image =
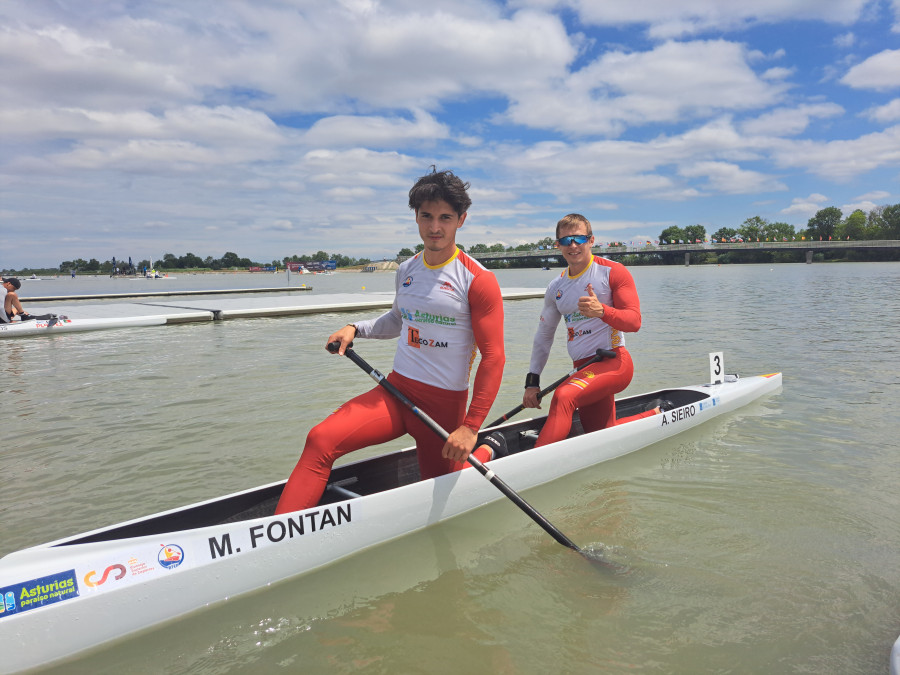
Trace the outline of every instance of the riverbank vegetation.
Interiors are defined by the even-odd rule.
[[[634,247],[653,247],[653,255],[646,251],[639,255],[626,255],[616,258],[628,265],[684,264],[683,253],[672,250],[674,245],[708,243],[726,245],[715,250],[691,251],[691,264],[765,263],[804,262],[805,250],[768,251],[740,249],[728,250],[727,245],[754,242],[849,241],[900,240],[900,204],[876,206],[867,213],[858,208],[845,218],[838,207],[820,209],[808,222],[806,228],[798,230],[788,223],[772,222],[758,216],[748,218],[738,227],[720,227],[709,234],[704,225],[670,226],[661,231],[658,238],[652,241],[615,241],[603,238],[602,233],[595,232],[597,245],[606,248],[621,248],[623,253]],[[258,262],[227,251],[221,258],[201,257],[189,252],[181,256],[167,253],[158,261],[143,260],[133,263],[131,259],[114,257],[102,262],[95,258],[62,261],[57,268],[3,269],[3,275],[50,275],[80,273],[103,275],[137,272],[154,268],[160,273],[177,271],[197,273],[236,270],[270,266],[282,269],[290,262],[306,263],[333,260],[340,269],[371,263],[369,258],[356,258],[320,250],[311,255],[293,255],[269,262]],[[490,253],[548,251],[547,265],[560,264],[554,249],[554,239],[548,236],[538,241],[509,246],[500,243],[464,245],[458,246],[474,255]],[[814,259],[818,261],[900,261],[899,250],[842,248],[815,252]],[[492,267],[535,267],[534,256],[521,260],[511,259],[488,265]],[[399,258],[410,257],[425,247],[420,243],[413,248],[403,248],[398,253]]]
[[[663,229],[656,240],[615,241],[603,238],[602,233],[595,232],[596,245],[614,253],[625,253],[636,248],[644,249],[640,254],[620,255],[616,259],[627,265],[647,265],[684,264],[683,244],[708,244],[716,247],[712,250],[694,250],[690,252],[691,264],[768,263],[805,262],[807,249],[777,250],[749,250],[740,244],[775,242],[833,241],[838,242],[900,240],[900,204],[874,207],[868,214],[858,208],[845,218],[838,207],[820,209],[808,222],[806,228],[798,229],[788,223],[772,222],[758,216],[749,218],[736,228],[720,227],[710,234],[704,225],[672,226]],[[900,261],[900,250],[861,248],[839,248],[816,251],[812,258],[817,261]],[[559,254],[554,251],[554,239],[547,237],[539,241],[513,246],[477,244],[468,248],[468,252],[475,254],[548,250],[547,265],[564,265]],[[511,259],[488,263],[490,267],[526,268],[535,266],[534,256],[524,259]],[[399,255],[412,255],[410,249],[403,249]]]

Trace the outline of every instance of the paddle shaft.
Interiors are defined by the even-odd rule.
[[[519,494],[474,456],[470,455],[467,461],[493,485],[530,517],[559,543],[578,552],[584,553],[579,547],[522,498]],[[375,381],[409,409],[433,431],[444,440],[448,440],[449,434],[429,416],[421,410],[377,370],[370,365],[352,349],[349,345],[343,354],[349,358]],[[331,348],[338,343],[332,343],[328,346],[330,351],[337,351]]]
[[[610,350],[598,349],[595,355],[588,362],[577,368],[575,368],[567,374],[545,388],[538,393],[538,399],[539,401],[547,394],[554,390],[560,385],[580,370],[590,364],[601,360],[605,358],[613,358],[616,356],[615,352]],[[496,426],[506,421],[513,416],[525,409],[524,404],[520,404],[487,426],[492,427]]]

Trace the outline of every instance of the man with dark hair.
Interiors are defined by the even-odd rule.
[[[17,293],[21,286],[20,280],[16,277],[2,278],[2,285],[3,307],[3,312],[0,316],[0,322],[10,323],[14,316],[18,315],[22,321],[33,319],[34,317],[25,312],[18,298]]]
[[[403,263],[397,271],[395,300],[390,311],[375,319],[349,324],[329,336],[326,343],[339,342],[341,355],[355,338],[398,339],[393,368],[387,379],[450,434],[445,443],[415,415],[380,386],[350,400],[309,432],[302,454],[283,491],[276,514],[315,507],[324,492],[333,463],[348,452],[410,434],[415,439],[421,479],[428,479],[463,468],[499,388],[504,364],[502,296],[495,276],[456,246],[456,233],[464,224],[471,201],[465,183],[450,171],[437,172],[432,166],[432,172],[420,178],[409,192],[409,205],[414,212],[424,250]],[[471,403],[466,411],[470,373],[477,349],[482,354],[475,376]],[[491,450],[479,448],[477,456],[482,462],[491,460]]]

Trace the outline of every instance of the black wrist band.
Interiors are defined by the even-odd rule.
[[[525,384],[525,388],[540,388],[540,376],[541,375],[529,372],[526,376]]]
[[[353,327],[354,329],[354,338],[358,336],[358,329],[356,325],[351,323],[346,325]]]

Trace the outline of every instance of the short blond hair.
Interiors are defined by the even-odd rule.
[[[586,234],[592,237],[592,230],[591,225],[588,219],[582,215],[574,213],[565,216],[559,220],[556,226],[556,238],[559,239],[561,230],[565,228],[575,227],[580,224],[584,224],[587,230]]]

